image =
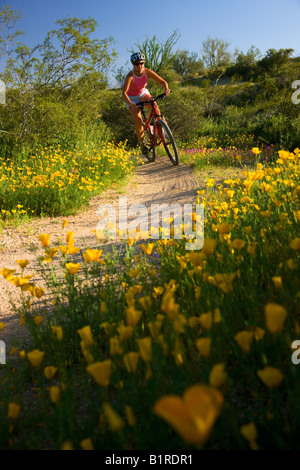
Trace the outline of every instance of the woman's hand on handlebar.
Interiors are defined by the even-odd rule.
[[[131,102],[129,106],[130,106],[130,109],[139,109],[139,108],[136,104]]]

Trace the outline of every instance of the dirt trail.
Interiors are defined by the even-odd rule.
[[[148,163],[145,159],[145,164],[138,167],[134,176],[126,186],[121,189],[111,189],[90,200],[88,207],[75,216],[39,219],[22,225],[18,228],[8,227],[3,230],[0,235],[0,269],[4,267],[17,270],[16,274],[21,272],[16,260],[27,259],[31,262],[26,269],[31,274],[35,272],[32,282],[37,282],[39,268],[36,257],[43,252],[38,236],[43,233],[49,233],[51,242],[55,242],[61,237],[61,244],[65,244],[65,234],[67,230],[74,232],[75,245],[82,248],[91,247],[99,247],[100,243],[92,231],[96,229],[99,218],[97,214],[97,208],[103,204],[111,204],[117,208],[119,203],[119,196],[127,196],[127,207],[139,203],[149,208],[151,204],[183,204],[196,202],[197,182],[192,169],[185,165],[173,166],[167,157],[158,157],[154,163]],[[19,319],[10,307],[8,291],[15,302],[19,299],[19,289],[12,285],[0,275],[0,320],[7,325],[0,334],[0,338],[6,342],[7,350],[11,347],[14,332],[21,329],[16,327],[19,323]],[[62,223],[65,219],[69,220],[67,226],[63,231]]]

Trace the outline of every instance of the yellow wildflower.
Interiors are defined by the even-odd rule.
[[[227,378],[227,374],[224,369],[224,364],[218,364],[214,365],[210,373],[209,378],[209,384],[215,387],[219,387],[224,384]]]
[[[108,424],[109,428],[111,432],[117,432],[123,429],[125,425],[124,421],[117,412],[113,409],[109,403],[104,403],[103,406],[104,415]]]
[[[44,368],[44,374],[47,379],[52,379],[56,372],[57,372],[58,368],[53,366],[48,366]]]
[[[32,366],[37,367],[42,363],[44,356],[45,353],[39,350],[40,349],[36,349],[32,351],[27,353],[28,360],[29,360]]]
[[[70,263],[66,263],[66,265],[65,265],[68,271],[68,273],[72,274],[72,275],[76,274],[79,270],[81,265],[79,264],[81,263],[76,263],[68,262]]]
[[[61,398],[61,390],[59,386],[54,385],[50,387],[49,392],[50,396],[50,400],[55,404],[59,402]]]
[[[237,333],[234,338],[235,340],[239,345],[243,352],[248,353],[250,349],[251,344],[253,340],[253,332],[244,331],[240,331],[242,332]]]
[[[196,345],[197,348],[201,356],[207,357],[210,355],[211,345],[211,338],[201,338],[197,340]]]
[[[151,361],[152,357],[152,338],[149,336],[141,339],[139,339],[137,341],[141,358],[146,362]]]
[[[271,388],[277,387],[281,382],[283,380],[283,376],[280,370],[279,369],[267,366],[263,369],[257,371],[257,374],[264,384]]]
[[[204,444],[209,439],[214,423],[220,412],[224,400],[222,393],[212,387],[204,385],[195,385],[188,388],[184,393],[182,398],[175,395],[168,395],[160,398],[154,405],[154,412],[172,426],[181,437],[189,444],[200,446]]]
[[[96,362],[87,366],[86,371],[93,376],[93,377],[98,384],[102,386],[107,387],[108,386],[110,382],[110,378],[112,361],[110,360],[106,360],[101,362]]]
[[[22,269],[24,269],[29,263],[29,261],[25,259],[21,259],[23,260],[17,260],[17,262],[21,268]]]
[[[139,357],[139,353],[135,352],[129,352],[123,356],[123,360],[126,368],[128,372],[133,373],[136,371],[138,363]]]
[[[259,448],[256,442],[257,438],[257,432],[256,427],[254,422],[250,422],[250,423],[243,425],[240,427],[240,431],[243,437],[248,441],[250,446],[252,450],[258,450]]]
[[[21,410],[21,406],[19,404],[12,402],[8,404],[8,412],[7,417],[13,419],[17,419],[19,415]]]
[[[77,331],[81,338],[84,342],[86,346],[91,346],[93,343],[93,337],[91,329],[89,325],[77,330]]]
[[[50,243],[50,234],[41,234],[39,237],[39,239],[44,247],[49,247]]]
[[[277,333],[282,331],[283,330],[285,321],[287,316],[287,312],[285,308],[280,305],[276,303],[271,302],[266,305],[264,309],[265,313],[265,320],[267,328],[271,333]]]
[[[80,445],[83,450],[94,450],[94,448],[93,443],[91,438],[86,438],[82,440],[81,439]]]

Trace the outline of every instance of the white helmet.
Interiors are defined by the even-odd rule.
[[[143,53],[139,52],[132,54],[130,60],[131,58],[131,63],[134,64],[136,62],[141,61],[145,61],[145,55]]]

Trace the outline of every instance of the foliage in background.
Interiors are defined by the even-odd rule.
[[[115,50],[109,50],[113,42],[112,38],[101,40],[90,38],[98,24],[92,17],[87,20],[69,17],[56,22],[57,28],[48,33],[43,43],[33,48],[22,45],[18,45],[8,58],[5,70],[1,77],[6,85],[7,91],[6,106],[0,107],[0,115],[2,146],[2,155],[10,149],[10,153],[19,152],[22,147],[57,144],[67,147],[78,144],[83,130],[91,125],[97,128],[97,121],[100,129],[104,127],[99,121],[101,117],[99,113],[99,92],[106,87],[106,78],[105,74],[116,56]]]
[[[180,37],[180,33],[179,30],[175,30],[165,41],[160,41],[155,35],[151,38],[147,37],[145,41],[141,42],[137,41],[134,46],[137,48],[130,47],[129,51],[131,54],[138,51],[142,52],[145,56],[145,66],[153,70],[158,74],[160,74],[161,70],[167,68],[171,66],[176,54],[173,50],[174,45],[176,44]]]

